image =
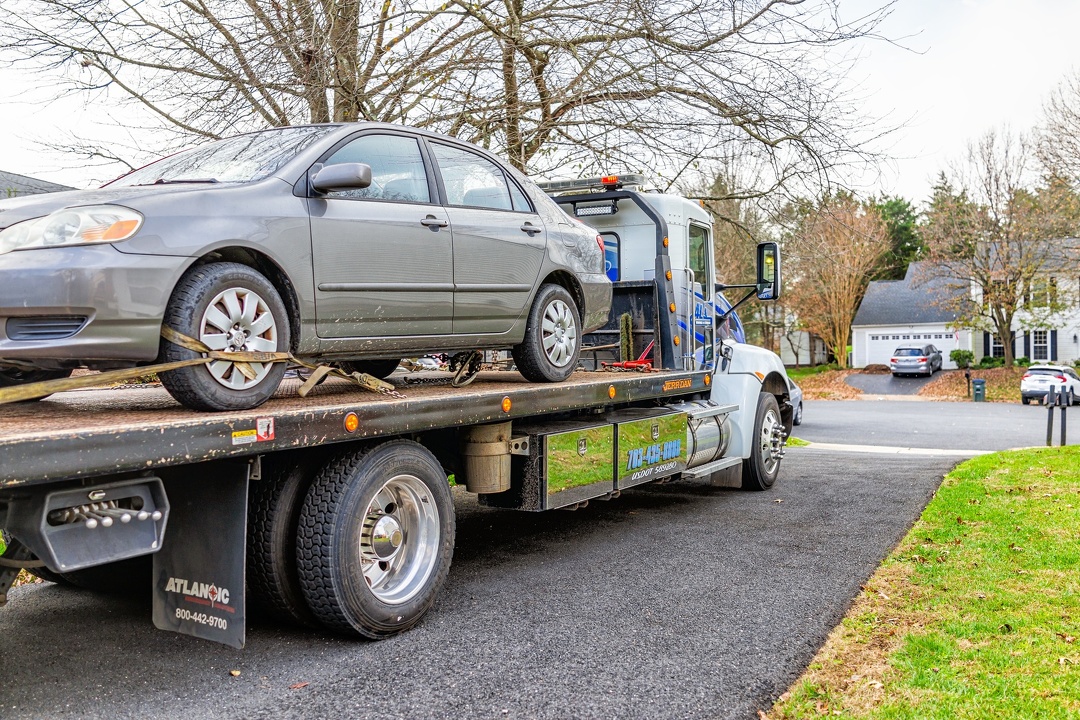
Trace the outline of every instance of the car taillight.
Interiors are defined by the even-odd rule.
[[[1030,379],[1031,375],[1030,373],[1026,373],[1022,376],[1022,380]]]
[[[598,234],[596,237],[596,241],[599,247],[601,254],[604,254],[605,252],[604,242],[602,236]]]
[[[897,358],[893,357],[890,360],[891,363],[898,363]]]
[[[920,357],[919,359],[918,357],[918,362],[925,362],[927,361],[927,357]]]
[[[1063,375],[1057,375],[1056,378],[1057,379],[1063,383],[1067,381],[1066,377]]]

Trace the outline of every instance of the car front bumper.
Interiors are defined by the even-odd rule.
[[[49,248],[11,252],[0,256],[0,361],[10,360],[46,368],[86,365],[102,367],[155,360],[158,352],[161,321],[173,287],[192,260],[186,257],[128,254],[117,251],[111,244],[79,247]],[[77,325],[77,319],[84,318],[81,329],[66,337],[53,337],[56,333],[44,332],[53,318],[68,318]]]

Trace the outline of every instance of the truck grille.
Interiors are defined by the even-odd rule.
[[[35,317],[26,317],[8,318],[6,325],[6,332],[8,339],[16,341],[36,341],[59,340],[71,337],[81,330],[87,320],[87,316],[37,316]]]

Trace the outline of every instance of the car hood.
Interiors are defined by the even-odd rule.
[[[0,230],[27,219],[39,218],[66,207],[107,204],[125,204],[147,196],[158,196],[203,191],[207,189],[206,184],[178,184],[174,185],[134,187],[106,188],[48,193],[14,198],[0,201]]]

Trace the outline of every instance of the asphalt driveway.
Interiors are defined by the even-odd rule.
[[[846,382],[853,387],[860,389],[865,393],[877,395],[914,395],[933,378],[925,376],[912,376],[896,377],[889,373],[883,374],[863,374],[859,373],[846,378]]]
[[[253,622],[244,651],[154,630],[145,598],[99,596],[46,584],[16,589],[0,616],[0,649],[6,670],[0,689],[0,715],[6,717],[239,718],[505,718],[754,718],[796,679],[879,562],[905,533],[959,456],[971,451],[1037,444],[1046,409],[985,403],[857,402],[808,401],[798,436],[820,443],[951,449],[957,456],[859,453],[810,447],[789,449],[778,485],[764,494],[719,490],[687,482],[644,486],[576,512],[524,514],[481,508],[466,493],[457,494],[458,546],[447,586],[424,623],[403,636],[374,644]]]

